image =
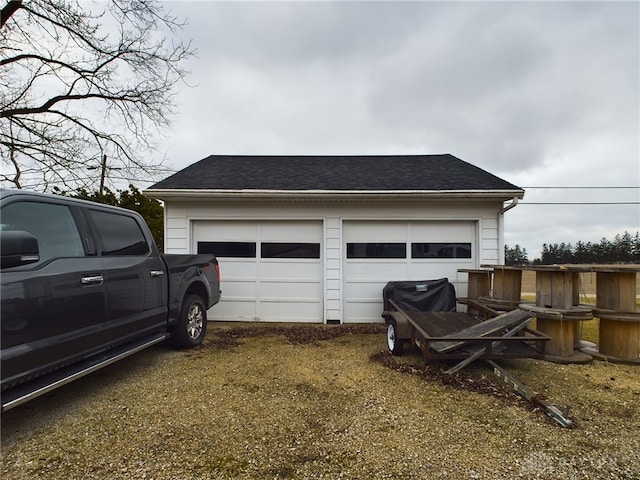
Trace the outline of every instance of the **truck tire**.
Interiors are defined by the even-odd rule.
[[[205,336],[207,326],[206,309],[203,301],[198,295],[190,294],[184,298],[178,323],[173,328],[171,332],[171,339],[174,346],[181,349],[188,348],[192,348],[201,344]]]
[[[404,350],[404,340],[399,339],[397,334],[398,332],[397,325],[395,320],[391,320],[388,324],[387,329],[387,344],[390,351],[393,355],[398,356],[402,355]]]

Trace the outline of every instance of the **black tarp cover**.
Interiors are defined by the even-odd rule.
[[[383,290],[384,309],[388,311],[392,309],[388,300],[392,300],[404,311],[456,311],[456,296],[454,286],[445,278],[441,279],[417,281],[394,281],[387,283]]]

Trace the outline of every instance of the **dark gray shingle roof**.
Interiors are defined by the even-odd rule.
[[[338,191],[429,191],[446,190],[450,191],[521,190],[520,188],[486,171],[448,154],[435,155],[322,156],[255,156],[213,155],[193,164],[150,187],[154,190],[265,190],[294,191],[315,190]]]

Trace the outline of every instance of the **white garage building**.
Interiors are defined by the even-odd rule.
[[[382,321],[382,290],[388,281],[448,278],[454,285],[458,296],[466,296],[467,277],[457,270],[478,268],[482,264],[494,264],[503,262],[503,214],[525,195],[522,189],[451,155],[397,156],[210,156],[153,185],[144,194],[165,201],[165,253],[214,253],[218,258],[222,274],[222,301],[209,311],[209,318],[215,320],[239,320],[344,323]]]

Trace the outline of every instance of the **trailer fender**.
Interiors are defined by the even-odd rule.
[[[394,311],[396,312],[389,312],[389,316],[385,316],[387,326],[391,321],[395,321],[397,328],[397,340],[412,340],[413,328],[407,319],[400,312]]]

